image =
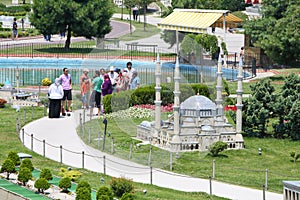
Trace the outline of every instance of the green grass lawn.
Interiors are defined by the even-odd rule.
[[[32,161],[33,165],[38,169],[49,168],[54,175],[58,176],[61,167],[67,168],[68,166],[63,165],[59,163],[45,158],[29,150],[23,146],[17,135],[16,130],[16,119],[19,117],[21,125],[25,125],[24,116],[24,111],[23,107],[18,113],[8,105],[4,108],[0,108],[0,125],[1,129],[0,134],[0,152],[1,150],[0,159],[1,165],[10,151],[22,152],[33,155]],[[155,186],[147,184],[134,183],[135,189],[135,193],[138,199],[144,200],[149,199],[157,200],[155,199],[170,200],[178,199],[187,200],[194,200],[198,199],[209,200],[221,200],[226,198],[222,198],[214,196],[210,196],[204,193],[198,193],[182,192],[169,189],[162,188]],[[83,174],[80,180],[86,180],[91,184],[92,188],[96,190],[102,185],[99,180],[102,176],[105,180],[105,184],[107,187],[111,177],[101,174],[82,169],[76,169]],[[31,108],[26,108],[26,123],[27,123],[33,119],[37,119],[43,117],[44,109],[42,108],[35,108],[33,114]],[[148,191],[147,195],[142,194],[144,189]]]
[[[179,153],[179,158],[175,159],[175,152],[173,155],[173,171],[179,173],[190,175],[196,177],[207,178],[212,175],[212,164],[215,159],[216,169],[215,175],[217,180],[259,189],[265,184],[266,168],[269,174],[268,181],[268,187],[270,191],[282,193],[282,180],[297,180],[300,169],[300,162],[292,163],[289,155],[290,151],[300,151],[296,149],[300,144],[298,141],[280,140],[269,138],[264,139],[252,138],[244,138],[246,148],[242,150],[227,150],[217,157],[212,157],[206,152],[189,152]],[[129,160],[146,165],[149,165],[149,155],[150,145],[144,145],[137,147],[138,141],[131,138],[136,136],[136,125],[143,120],[125,120],[117,119],[108,121],[108,130],[110,133],[110,137],[107,137],[105,151],[112,154],[112,136],[114,139],[114,155],[122,158],[129,159],[130,151],[130,146],[132,143],[132,156]],[[85,124],[85,136],[83,140],[90,145],[96,148],[102,149],[102,141],[99,145],[94,139],[98,137],[98,130],[102,133],[104,128],[101,122],[94,120]],[[170,169],[170,153],[159,148],[153,147],[151,162],[152,166],[168,170]],[[258,148],[262,148],[263,154],[258,156]],[[87,139],[89,130],[91,131],[91,140]],[[78,134],[82,137],[81,133]]]

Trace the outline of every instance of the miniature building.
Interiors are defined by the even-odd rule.
[[[244,148],[244,143],[242,135],[237,133],[231,125],[225,122],[218,121],[216,104],[207,97],[199,95],[195,95],[185,100],[180,106],[180,119],[179,126],[180,128],[179,135],[174,135],[174,126],[173,115],[167,120],[162,122],[161,130],[157,137],[153,136],[155,122],[142,122],[137,128],[137,138],[144,140],[152,140],[152,143],[160,147],[173,151],[191,151],[195,150],[202,151],[207,150],[208,146],[218,141],[222,141],[227,143],[229,149],[240,149]]]
[[[284,189],[283,199],[286,200],[299,200],[300,198],[300,181],[283,181]]]

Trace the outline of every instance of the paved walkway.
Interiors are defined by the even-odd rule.
[[[149,167],[138,164],[109,155],[88,146],[83,143],[77,134],[76,129],[80,123],[80,112],[83,117],[82,111],[75,111],[71,117],[67,117],[56,119],[50,119],[45,117],[28,124],[24,128],[24,141],[22,131],[20,133],[20,137],[26,147],[41,155],[58,162],[61,162],[67,165],[78,168],[83,168],[96,172],[105,173],[108,175],[116,177],[125,177],[130,178],[134,181],[149,184],[152,180],[152,184],[162,187],[183,191],[187,191],[210,192],[209,180],[191,177],[170,172],[158,169],[152,169],[152,179]],[[219,182],[212,180],[212,194],[224,197],[231,199],[246,200],[254,200],[262,199],[263,195],[262,191],[234,185]],[[269,192],[266,192],[266,200],[282,200],[282,195]],[[85,116],[85,120],[89,120],[89,116]]]

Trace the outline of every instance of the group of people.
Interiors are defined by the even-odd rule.
[[[118,92],[130,89],[134,89],[138,88],[140,84],[140,80],[138,76],[137,71],[132,67],[132,63],[128,62],[125,69],[121,70],[111,66],[109,72],[104,69],[96,70],[92,78],[89,77],[89,71],[86,67],[83,71],[83,74],[79,77],[80,85],[80,89],[82,105],[82,109],[86,109],[90,108],[90,114],[92,117],[94,107],[98,107],[98,111],[96,115],[100,115],[103,111],[103,107],[101,102],[106,95],[114,92]],[[50,100],[49,109],[49,118],[59,118],[61,113],[64,117],[66,114],[66,112],[72,112],[71,106],[72,104],[72,80],[68,68],[64,68],[63,73],[60,77],[55,79],[54,83],[49,87],[48,94]]]

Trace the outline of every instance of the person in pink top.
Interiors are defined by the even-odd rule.
[[[72,112],[71,108],[72,100],[72,84],[71,75],[67,73],[69,72],[68,68],[64,68],[63,70],[63,74],[59,77],[60,82],[61,81],[64,93],[64,95],[62,99],[62,115],[65,115],[65,109],[64,109],[66,101],[67,99],[67,112]]]

